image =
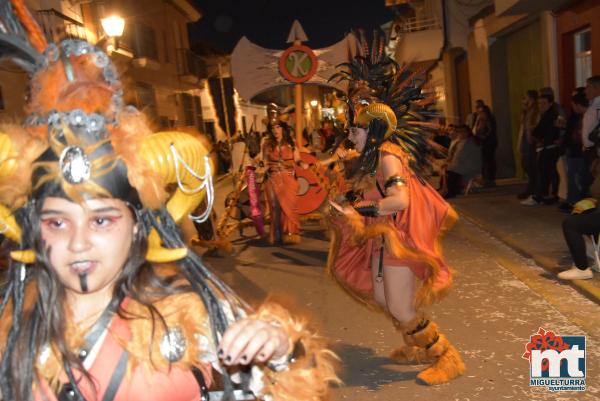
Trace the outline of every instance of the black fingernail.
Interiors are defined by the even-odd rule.
[[[264,359],[265,358],[265,354],[264,353],[260,353],[259,356],[260,359]]]
[[[219,349],[218,352],[218,356],[221,357],[224,355],[224,351],[221,349]]]
[[[225,362],[228,363],[230,363],[232,361],[232,357],[229,355],[225,358]]]
[[[246,355],[244,355],[241,357],[241,361],[246,362],[248,360],[248,356]]]

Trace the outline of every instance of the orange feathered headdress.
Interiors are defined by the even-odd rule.
[[[25,47],[31,63],[35,63],[31,81],[31,92],[27,108],[29,116],[23,126],[10,125],[0,126],[0,224],[9,238],[18,243],[22,242],[20,226],[12,214],[30,199],[59,194],[77,202],[92,197],[112,197],[121,199],[139,207],[158,209],[164,205],[176,223],[195,210],[207,194],[212,206],[212,169],[208,151],[198,137],[179,132],[152,133],[143,115],[131,106],[125,106],[122,99],[123,91],[114,66],[104,52],[85,41],[67,40],[60,43],[47,45],[41,31],[21,1],[12,0],[13,11],[21,21],[20,25],[22,37],[26,34],[30,42]],[[162,249],[158,233],[154,230],[150,233],[147,260],[155,262],[174,261],[186,256],[187,249]],[[29,264],[36,259],[32,250],[11,253],[12,258]],[[165,189],[168,184],[178,184],[174,193],[168,200]],[[7,38],[0,36],[0,42]]]

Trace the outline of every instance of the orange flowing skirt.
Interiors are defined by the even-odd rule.
[[[299,216],[297,206],[297,195],[299,186],[293,170],[285,170],[272,172],[269,177],[265,185],[269,204],[271,207],[271,214],[275,210],[279,209],[281,215],[280,220],[281,225],[280,228],[282,234],[298,234],[300,227]],[[271,230],[274,230],[274,225],[278,220],[271,216]],[[279,208],[274,207],[276,201]]]

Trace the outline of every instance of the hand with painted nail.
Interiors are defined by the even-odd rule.
[[[271,323],[256,319],[243,319],[232,324],[225,332],[219,346],[218,354],[223,363],[228,366],[239,365],[245,365],[253,363],[265,363],[272,359],[278,359],[290,352],[290,342],[289,337],[285,330],[281,327]]]

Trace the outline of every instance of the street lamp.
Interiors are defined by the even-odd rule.
[[[122,36],[124,30],[125,22],[123,18],[115,15],[101,19],[101,24],[103,28],[106,35],[110,38],[114,38]]]

